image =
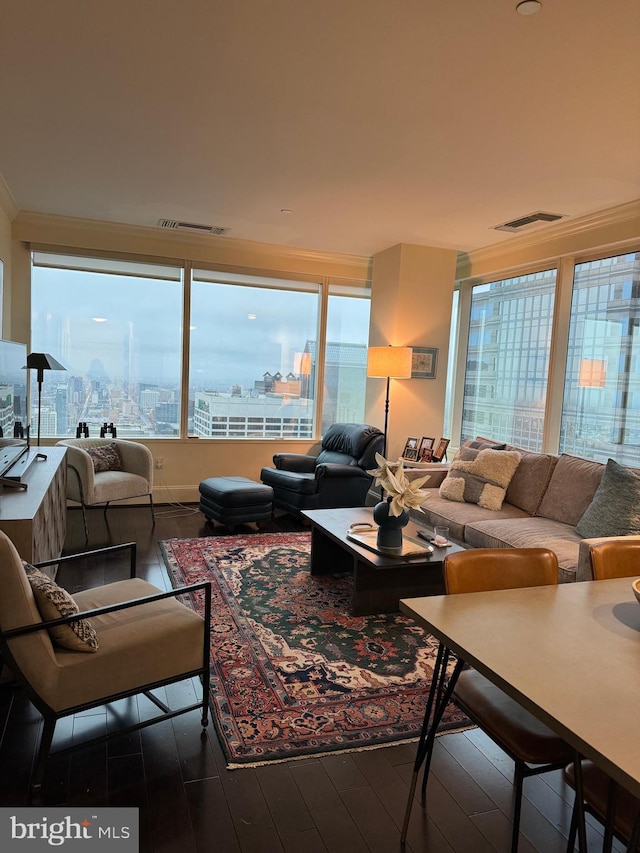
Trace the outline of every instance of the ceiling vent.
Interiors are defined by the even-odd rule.
[[[163,228],[174,230],[184,230],[218,236],[224,235],[231,229],[220,226],[213,226],[195,223],[191,223],[168,219],[160,219],[157,224]]]
[[[549,213],[540,211],[506,222],[492,228],[495,230],[503,231],[511,233],[517,233],[522,229],[538,223],[545,223],[554,222],[564,218],[564,215]]]

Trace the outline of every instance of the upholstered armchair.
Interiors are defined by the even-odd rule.
[[[41,787],[57,721],[61,718],[143,692],[161,711],[112,733],[119,735],[192,710],[200,710],[202,727],[208,726],[209,670],[209,641],[212,588],[207,580],[166,592],[135,576],[135,542],[62,557],[37,564],[41,568],[114,552],[129,552],[130,578],[69,594],[36,567],[23,564],[14,544],[0,531],[0,562],[2,566],[2,594],[0,598],[0,664],[7,664],[15,679],[24,686],[27,695],[44,718],[38,754],[31,779],[31,793],[37,795]],[[152,692],[158,687],[198,676],[203,683],[200,697],[188,696],[188,703],[170,708]],[[176,599],[184,592],[201,601],[204,617]],[[55,751],[65,751],[106,739],[102,733],[96,738]]]
[[[146,446],[136,442],[122,439],[102,438],[83,438],[58,441],[58,445],[67,447],[67,498],[82,505],[86,542],[89,538],[85,507],[105,504],[105,515],[110,502],[145,496],[149,497],[152,519],[155,524],[155,519],[152,494],[153,468],[152,454]],[[114,445],[117,451],[112,451]]]
[[[301,454],[280,453],[273,456],[274,468],[266,467],[261,470],[261,481],[272,487],[274,494],[273,505],[297,515],[301,510],[357,506],[364,506],[372,479],[366,472],[376,466],[374,453],[383,451],[384,435],[378,428],[365,424],[342,423],[330,426],[322,440],[320,450],[317,456]]]

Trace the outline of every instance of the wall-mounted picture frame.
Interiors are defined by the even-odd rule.
[[[446,456],[446,452],[450,442],[450,440],[445,438],[441,438],[437,446],[433,452],[433,459],[437,461],[442,461]]]
[[[418,449],[417,461],[422,462],[431,462],[433,454],[433,447],[435,439],[434,437],[422,437]]]
[[[436,375],[438,348],[413,347],[411,379],[417,378],[434,379]]]
[[[416,461],[418,454],[418,437],[408,437],[406,441],[405,447],[402,454],[403,458],[412,461]]]

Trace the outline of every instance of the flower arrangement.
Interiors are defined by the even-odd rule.
[[[428,492],[420,488],[431,478],[429,474],[411,481],[407,480],[402,459],[392,462],[388,461],[380,454],[376,452],[375,457],[378,467],[366,472],[375,479],[375,484],[381,487],[388,494],[389,512],[391,516],[400,516],[402,512],[410,508],[422,511],[421,505],[429,496]]]

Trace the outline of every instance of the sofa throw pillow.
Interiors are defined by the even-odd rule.
[[[470,462],[477,455],[477,451],[484,449],[501,450],[505,450],[506,444],[500,444],[484,438],[478,438],[474,439],[466,439],[460,446],[454,457],[454,461],[461,458]]]
[[[114,442],[109,444],[88,448],[87,451],[92,460],[95,473],[105,471],[118,471],[122,470],[122,460],[117,446]]]
[[[33,566],[27,563],[23,563],[41,618],[45,621],[72,615],[79,612],[79,607],[70,594],[45,574]],[[66,625],[62,625],[47,629],[52,642],[58,646],[68,650],[92,653],[97,652],[99,644],[97,635],[89,620],[83,619]]]
[[[473,503],[490,510],[497,511],[502,507],[507,488],[520,462],[520,454],[516,451],[487,449],[475,450],[466,447],[463,455],[452,462],[448,473],[439,490],[440,496],[451,501]]]
[[[621,465],[612,459],[608,459],[602,478],[592,500],[575,527],[575,532],[583,538],[640,534],[640,477],[628,468]]]

